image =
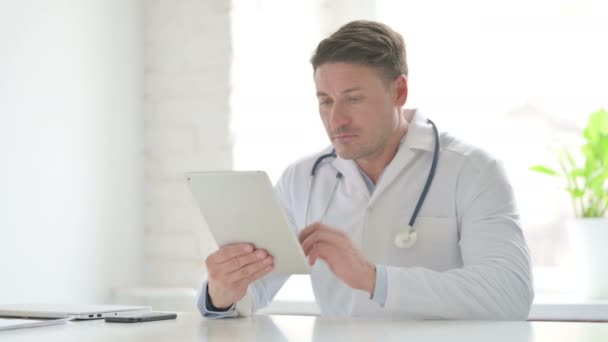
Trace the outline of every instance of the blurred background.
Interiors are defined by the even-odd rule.
[[[528,167],[539,163],[554,166],[556,148],[580,145],[580,132],[591,112],[608,105],[608,10],[604,0],[419,1],[397,0],[328,1],[239,0],[0,0],[0,302],[134,303],[154,305],[157,309],[194,310],[194,297],[205,274],[204,258],[217,248],[184,182],[184,172],[207,170],[266,170],[275,182],[288,164],[329,144],[319,120],[309,59],[319,41],[353,18],[379,20],[403,34],[406,41],[410,74],[408,107],[418,108],[446,131],[486,149],[503,161],[513,183],[533,260],[537,293],[568,293],[575,285],[568,275],[569,245],[564,222],[574,214],[562,180],[533,173]],[[313,298],[307,277],[295,276],[276,297],[281,302],[311,302]]]

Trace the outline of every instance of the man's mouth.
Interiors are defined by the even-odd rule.
[[[339,134],[334,136],[332,140],[343,142],[343,141],[347,141],[351,140],[357,136],[353,134]]]

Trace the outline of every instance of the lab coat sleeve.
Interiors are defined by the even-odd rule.
[[[375,286],[371,298],[373,300],[381,306],[384,307],[386,302],[387,292],[387,279],[386,268],[384,265],[376,264],[376,271]]]
[[[406,314],[423,319],[479,319],[502,320],[526,320],[534,297],[530,258],[521,227],[512,189],[500,164],[492,160],[476,174],[470,172],[460,176],[456,199],[460,230],[459,244],[464,267],[443,272],[422,268],[404,268],[387,266],[388,285],[386,302],[383,309]]]
[[[200,313],[205,317],[211,319],[219,318],[236,317],[237,315],[236,306],[234,303],[228,310],[216,310],[212,309],[212,305],[209,301],[208,288],[208,283],[209,282],[205,281],[197,297],[197,307]]]

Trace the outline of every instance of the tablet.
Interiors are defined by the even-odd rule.
[[[254,244],[258,248],[267,250],[274,258],[274,270],[265,277],[276,275],[309,274],[310,268],[295,232],[291,227],[266,173],[261,171],[223,171],[221,172],[191,172],[186,174],[186,179],[205,220],[218,246],[234,243],[246,242]]]

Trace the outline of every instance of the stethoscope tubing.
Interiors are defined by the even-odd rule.
[[[420,211],[425,200],[436,173],[439,156],[440,144],[438,129],[432,120],[427,119],[427,123],[431,125],[433,130],[435,143],[432,162],[425,184],[416,204],[415,208],[408,223],[410,228],[408,232],[404,232],[400,233],[396,236],[395,243],[398,247],[404,248],[408,248],[416,242],[417,238],[417,234],[414,225]],[[315,182],[316,173],[322,162],[328,158],[338,158],[334,148],[331,152],[322,155],[317,158],[314,163],[310,173],[309,188],[304,220],[306,226],[308,223],[309,213],[312,194]],[[325,218],[342,178],[342,173],[336,172],[336,182],[333,188],[323,213],[321,217],[321,221]],[[399,243],[399,241],[407,241],[404,243]],[[407,233],[407,237],[402,235]]]

